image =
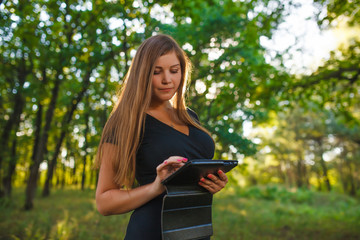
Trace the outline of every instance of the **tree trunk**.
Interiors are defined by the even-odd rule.
[[[57,160],[58,159],[56,159],[60,152],[61,148],[62,141],[65,136],[66,132],[64,130],[61,134],[60,138],[57,143],[55,150],[55,152],[51,161],[49,162],[48,167],[47,173],[47,177],[45,181],[42,193],[42,196],[45,197],[49,196],[50,192],[50,188],[53,175]]]
[[[95,186],[97,186],[99,179],[99,169],[96,169],[96,177]]]
[[[62,165],[62,173],[61,188],[63,189],[65,185],[66,181],[66,166],[64,162]]]
[[[14,133],[14,138],[12,142],[11,152],[9,160],[8,169],[7,173],[4,178],[3,180],[4,190],[4,196],[9,196],[11,195],[12,187],[12,179],[15,172],[17,161],[16,149],[17,143],[17,138],[16,134],[20,126],[20,121],[21,123],[20,117],[24,107],[25,103],[22,96],[20,94],[19,96],[17,96],[20,98],[15,101],[18,106],[17,107],[20,114],[18,115],[13,124],[14,128],[15,126]]]
[[[321,168],[322,168],[323,176],[326,185],[326,189],[329,191],[331,191],[331,186],[328,175],[328,170],[325,162],[323,158],[323,154],[322,139],[317,139],[317,141],[319,148],[319,156]]]
[[[338,171],[340,176],[340,180],[342,185],[343,191],[345,194],[347,191],[347,181],[342,168],[343,168],[343,164],[341,163],[339,164],[338,165]]]
[[[303,181],[302,166],[302,160],[299,156],[298,162],[297,160],[297,164],[296,166],[297,170],[296,183],[298,188],[301,188],[303,185]]]
[[[34,140],[32,155],[31,159],[31,163],[35,163],[36,161],[36,155],[39,148],[40,141],[42,134],[41,136],[42,126],[43,110],[43,106],[41,103],[41,99],[38,99],[38,103],[37,104],[38,110],[36,116],[34,134],[35,135]],[[42,72],[42,84],[46,85],[48,79],[46,73],[46,69],[47,68],[43,67]],[[45,149],[44,155],[46,155],[46,151]],[[27,179],[30,177],[28,176],[25,178]]]
[[[13,111],[6,123],[1,135],[0,144],[0,170],[6,168],[2,166],[5,157],[6,159],[6,154],[12,152],[9,145],[11,135],[13,128],[15,128],[14,135],[16,139],[16,133],[19,128],[20,120],[21,115],[25,104],[23,93],[23,87],[27,76],[29,72],[26,68],[24,56],[20,63],[18,70],[18,81],[19,85],[17,89],[16,88],[16,93],[14,97],[14,104]],[[0,186],[0,197],[7,195],[6,189],[4,193]],[[16,156],[8,156],[9,160],[12,161]],[[11,165],[13,163],[9,163],[9,170],[12,166]],[[3,179],[4,182],[8,180]]]
[[[55,151],[51,162],[48,167],[47,177],[45,183],[43,190],[43,196],[45,197],[49,195],[50,193],[50,183],[52,179],[53,175],[54,168],[56,165],[57,159],[60,152],[61,146],[64,139],[68,131],[68,127],[72,119],[74,113],[77,108],[78,105],[81,101],[89,86],[90,82],[90,77],[92,72],[92,68],[86,72],[83,82],[83,85],[81,91],[73,98],[71,102],[71,106],[69,108],[70,110],[66,113],[62,122],[60,137],[57,143]]]
[[[81,190],[84,190],[85,188],[86,172],[86,163],[87,155],[86,153],[83,157],[83,164],[82,177],[81,186]]]
[[[316,174],[317,178],[318,186],[317,190],[320,191],[322,190],[322,186],[321,175],[320,171],[316,166]]]
[[[308,172],[306,164],[303,162],[303,169],[304,179],[305,185],[308,189],[310,186]]]
[[[347,185],[346,171],[344,171],[345,162],[346,160],[347,150],[345,146],[343,146],[343,150],[340,156],[340,159],[338,164],[337,165],[337,171],[339,172],[341,184],[342,184],[343,192],[346,193],[347,193],[348,189]]]
[[[11,196],[12,188],[12,181],[13,175],[15,171],[17,159],[16,152],[17,141],[16,138],[13,140],[12,147],[10,161],[9,163],[7,175],[5,176],[3,180],[4,190],[4,194],[9,197]]]
[[[107,74],[106,75],[104,78],[104,87],[102,93],[103,98],[105,102],[104,107],[104,108],[101,115],[100,114],[101,127],[104,127],[107,121],[108,116],[107,109],[107,105],[106,103],[108,99],[106,97],[106,93],[108,90],[108,83],[110,76],[110,70],[112,70],[108,67],[106,67],[106,70],[105,70]]]
[[[43,111],[43,107],[39,100],[37,107],[38,105],[38,109],[35,122],[35,126],[34,135],[35,135],[34,140],[32,156],[31,158],[32,162],[35,162],[36,152],[39,147],[39,143],[41,135],[42,117]]]
[[[291,160],[287,158],[289,157],[284,156],[284,160],[285,172],[288,185],[288,187],[292,188],[296,183],[295,182],[295,175],[292,169],[293,169],[293,167],[291,163]]]
[[[322,169],[323,173],[323,177],[325,181],[326,187],[328,191],[331,191],[331,186],[328,176],[328,170],[325,162],[321,154],[320,158],[320,162]]]
[[[360,191],[360,172],[359,168],[360,170],[360,165],[358,161],[354,163],[355,165],[354,172],[355,170],[354,175],[354,176],[355,180],[354,178],[356,192]]]
[[[355,196],[356,194],[356,189],[353,176],[353,172],[350,160],[348,159],[346,159],[346,164],[349,171],[348,177],[350,188],[349,193],[351,196]]]
[[[29,210],[33,208],[33,200],[36,192],[39,167],[44,158],[44,154],[46,153],[47,149],[47,145],[49,132],[55,109],[61,82],[60,77],[61,72],[58,70],[57,74],[53,89],[52,90],[50,103],[48,108],[46,112],[45,125],[38,143],[34,160],[30,167],[30,174],[27,182],[26,191],[25,202],[24,206],[25,210]]]
[[[77,186],[78,182],[77,172],[77,168],[78,166],[77,161],[74,161],[74,167],[72,171],[72,185]],[[72,154],[71,152],[71,156],[74,156],[73,152]],[[74,158],[75,160],[75,157]]]
[[[88,138],[87,138],[89,130],[89,115],[90,106],[88,106],[88,108],[89,110],[86,110],[85,114],[84,119],[85,117],[85,127],[86,125],[84,132],[84,144],[83,149],[84,153],[83,160],[83,168],[82,175],[81,188],[83,191],[85,187],[86,173],[86,166],[88,142]],[[85,104],[85,110],[86,109],[86,105],[89,105],[88,96],[87,96]]]
[[[75,159],[77,158],[74,155],[74,151],[71,144],[71,138],[69,137],[68,136],[65,142],[65,147],[67,151],[66,158],[69,162],[72,157],[74,160],[74,164],[73,168],[70,172],[70,179],[69,181],[71,185],[76,186],[77,184],[77,175],[76,177],[77,169],[77,161]]]
[[[277,166],[277,170],[279,178],[280,180],[281,178],[282,183],[286,185],[286,176],[283,171],[282,168],[282,162],[280,158],[279,160],[279,165]]]
[[[77,170],[76,172],[77,167],[77,163],[78,162],[74,161],[74,166],[72,170],[71,179],[71,184],[73,185],[77,185],[77,181],[76,174]],[[66,149],[69,151],[69,148]],[[72,154],[69,155],[72,156]]]
[[[55,172],[56,176],[56,186],[59,187],[61,182],[61,178],[60,180],[61,176],[60,173],[58,169],[57,168]]]
[[[92,186],[94,184],[96,188],[97,184],[97,170],[92,168],[91,169],[90,181],[88,182],[90,182],[90,186]]]

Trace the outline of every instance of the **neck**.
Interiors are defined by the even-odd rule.
[[[170,102],[169,101],[165,101],[163,102],[151,102],[150,106],[149,106],[148,110],[153,110],[168,111],[168,110],[173,108]]]

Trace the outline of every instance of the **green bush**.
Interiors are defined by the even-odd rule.
[[[242,190],[238,193],[241,197],[259,199],[269,200],[273,201],[290,202],[302,204],[300,203],[306,203],[311,204],[313,199],[313,191],[306,189],[299,189],[292,191],[289,190],[284,187],[276,185],[267,185],[265,186],[255,186],[247,188]]]

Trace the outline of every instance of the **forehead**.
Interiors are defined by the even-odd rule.
[[[180,62],[175,52],[173,51],[172,51],[168,53],[159,57],[155,62],[155,67],[169,67],[180,64]]]

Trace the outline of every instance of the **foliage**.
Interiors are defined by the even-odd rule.
[[[235,156],[237,152],[248,156],[255,153],[255,145],[243,136],[243,121],[249,120],[260,122],[267,120],[267,113],[270,109],[275,108],[273,90],[278,85],[288,76],[265,62],[264,54],[265,50],[260,44],[260,37],[266,36],[271,37],[272,31],[280,23],[285,12],[285,8],[290,6],[278,1],[272,1],[271,5],[267,5],[268,1],[215,1],[206,3],[201,1],[194,3],[188,3],[193,8],[193,12],[189,14],[190,23],[186,23],[186,19],[183,8],[175,3],[173,7],[175,21],[179,26],[169,27],[166,31],[175,35],[186,47],[195,67],[192,77],[193,80],[189,89],[190,93],[189,101],[192,107],[198,111],[202,121],[214,134],[216,141],[220,143],[218,149],[220,157],[226,157],[227,153]],[[232,145],[233,154],[229,149]]]
[[[330,53],[330,57],[315,71],[308,75],[295,75],[285,80],[282,87],[278,88],[276,102],[279,108],[269,114],[270,118],[263,124],[257,124],[257,128],[252,132],[252,137],[258,139],[257,152],[252,156],[247,157],[243,160],[248,166],[245,178],[247,184],[266,183],[282,183],[289,187],[315,187],[319,190],[334,190],[355,196],[360,187],[359,170],[359,128],[360,124],[359,105],[360,100],[359,71],[359,38],[353,33],[350,38],[336,49]],[[315,1],[322,10],[318,16],[319,24],[329,29],[345,27],[351,26],[350,30],[356,33],[359,29],[358,27],[359,17],[355,5],[357,1]],[[349,29],[343,29],[344,33]]]
[[[327,2],[325,0],[315,0],[313,1],[322,5],[325,3],[327,3],[327,13],[324,17],[319,14],[319,24],[323,25],[326,27],[331,24],[335,21],[342,17],[344,17],[348,18],[348,23],[352,26],[356,25],[358,26],[359,25],[360,13],[357,7],[358,7],[359,3],[360,3],[359,0],[335,0]]]
[[[44,196],[52,185],[77,184],[81,182],[93,184],[96,180],[90,166],[95,154],[101,132],[115,99],[115,95],[129,66],[135,50],[144,39],[156,33],[168,33],[175,37],[188,53],[194,65],[193,80],[189,88],[189,105],[197,111],[203,123],[212,132],[217,143],[217,156],[227,158],[237,154],[251,155],[255,153],[255,145],[242,135],[244,120],[265,121],[267,110],[276,106],[271,89],[263,86],[278,84],[278,79],[288,76],[265,62],[264,50],[259,41],[261,36],[271,37],[272,31],[281,21],[287,5],[278,0],[268,1],[197,1],[193,2],[175,1],[171,3],[167,1],[125,1],[120,4],[113,1],[37,1],[32,3],[5,1],[1,3],[1,62],[0,66],[1,108],[0,128],[2,132],[1,147],[6,150],[0,154],[0,175],[8,182],[3,187],[5,194],[11,194],[11,182],[23,181],[26,174],[28,184],[26,205],[30,208],[39,168],[41,172],[41,185],[44,181]],[[88,170],[81,174],[80,167]],[[43,173],[43,168],[47,169],[47,177]],[[163,19],[170,15],[170,22]]]

